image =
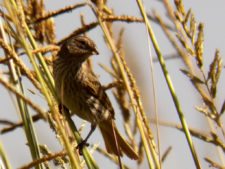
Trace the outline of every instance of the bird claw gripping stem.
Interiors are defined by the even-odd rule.
[[[78,149],[80,155],[83,155],[82,150],[86,145],[87,147],[91,144],[87,143],[87,140],[84,140],[80,142],[76,147],[76,149]]]

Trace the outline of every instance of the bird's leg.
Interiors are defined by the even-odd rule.
[[[76,148],[80,149],[79,150],[79,153],[82,155],[81,151],[84,146],[89,146],[89,143],[88,145],[87,141],[91,135],[95,130],[97,125],[96,123],[92,123],[91,126],[91,128],[88,134],[83,141],[82,141],[78,144]]]
[[[85,138],[85,139],[80,142],[77,146],[76,148],[79,149],[79,154],[82,155],[82,152],[81,151],[84,146],[89,146],[89,143],[88,145],[87,141],[91,135],[95,130],[97,125],[96,123],[92,123],[91,126],[91,128],[88,134]],[[69,109],[67,107],[60,103],[58,106],[59,108],[60,113],[63,114],[63,112],[65,112],[69,113]]]
[[[91,135],[95,130],[97,125],[96,123],[92,123],[91,126],[91,128],[88,134],[84,140],[83,141],[87,142],[87,141]]]

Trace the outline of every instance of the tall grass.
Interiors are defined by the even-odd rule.
[[[196,22],[195,15],[190,9],[186,10],[181,0],[175,0],[173,5],[167,0],[160,2],[164,6],[170,21],[169,26],[156,11],[151,14],[147,13],[141,0],[135,1],[141,17],[122,15],[118,16],[108,5],[106,1],[99,0],[85,1],[50,12],[45,9],[43,0],[4,0],[1,5],[0,40],[0,45],[4,54],[0,59],[0,64],[5,65],[8,69],[0,74],[0,82],[15,100],[15,106],[22,121],[15,123],[1,116],[0,122],[3,126],[0,133],[10,135],[17,127],[23,127],[32,161],[19,167],[25,169],[34,167],[38,169],[61,167],[62,168],[103,168],[95,158],[93,151],[100,153],[121,168],[136,168],[126,163],[120,165],[116,157],[109,154],[102,148],[96,145],[83,148],[81,157],[76,147],[82,140],[79,130],[68,112],[61,114],[58,108],[59,101],[57,100],[54,88],[54,81],[52,75],[52,63],[62,43],[69,37],[84,34],[97,28],[99,29],[104,38],[104,42],[112,54],[110,61],[111,66],[101,65],[104,70],[114,79],[113,83],[106,86],[106,90],[111,90],[116,100],[123,119],[122,123],[129,142],[139,155],[137,166],[147,162],[149,168],[167,168],[162,166],[164,161],[170,154],[171,147],[165,152],[160,151],[160,133],[155,136],[151,123],[156,124],[157,128],[161,125],[177,129],[184,132],[186,143],[190,147],[187,153],[191,156],[196,168],[201,169],[202,163],[207,163],[216,168],[225,168],[224,157],[225,146],[224,141],[225,133],[222,120],[222,116],[225,110],[225,100],[221,106],[216,105],[217,93],[217,87],[223,67],[220,51],[216,50],[214,58],[208,69],[204,66],[204,24]],[[142,98],[135,78],[127,62],[126,51],[123,47],[123,28],[118,33],[113,31],[114,22],[135,23],[144,25],[147,30],[147,37],[151,42],[161,68],[176,111],[172,116],[178,115],[181,125],[158,121],[158,114],[154,119],[150,119],[144,108]],[[186,67],[180,70],[191,82],[202,100],[202,105],[195,108],[207,120],[211,131],[206,134],[191,128],[188,124],[183,110],[168,71],[165,59],[161,51],[152,27],[153,22],[158,24],[176,51],[177,57],[181,59]],[[96,19],[89,23],[85,23],[83,14],[80,18],[82,27],[76,28],[63,39],[57,42],[56,37],[54,18],[59,15],[63,15],[73,10],[81,10],[88,7]],[[54,153],[40,143],[34,125],[38,121],[44,121],[55,133],[55,142],[59,142],[62,150]],[[206,143],[211,144],[217,149],[220,162],[216,162],[208,157],[201,158],[193,141],[193,136]],[[26,95],[22,78],[26,78],[41,95],[48,106],[48,110],[44,111],[42,105]],[[4,150],[4,145],[0,145],[0,154],[2,161],[2,168],[10,168],[10,158]],[[92,68],[91,59],[87,64]],[[157,115],[157,103],[154,109]],[[29,59],[29,63],[25,62],[25,58]],[[204,73],[206,68],[209,73]],[[150,52],[148,57],[152,59]]]

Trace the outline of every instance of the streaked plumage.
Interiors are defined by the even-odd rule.
[[[77,115],[81,118],[86,120],[93,124],[98,124],[99,127],[104,139],[107,151],[110,153],[117,154],[116,147],[113,134],[114,120],[114,111],[110,101],[97,78],[94,73],[90,71],[85,62],[89,56],[93,55],[98,53],[95,46],[94,42],[85,36],[77,36],[71,38],[63,43],[56,59],[53,64],[53,72],[55,81],[56,91],[59,98],[63,105],[70,109],[72,113]],[[119,155],[122,155],[121,150],[128,156],[133,159],[137,159],[137,154],[133,150],[126,142],[123,138],[115,127],[116,137],[117,137],[120,149]]]

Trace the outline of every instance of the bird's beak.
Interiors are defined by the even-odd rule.
[[[99,55],[99,53],[97,49],[95,47],[92,52],[93,55]]]

